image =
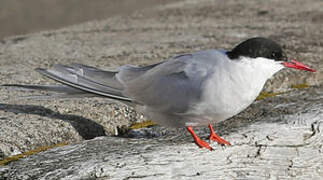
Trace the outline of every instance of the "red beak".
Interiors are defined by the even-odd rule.
[[[284,62],[282,63],[285,67],[299,69],[299,70],[303,70],[308,71],[315,72],[317,71],[313,69],[308,66],[301,63],[295,60],[291,60],[291,62]]]

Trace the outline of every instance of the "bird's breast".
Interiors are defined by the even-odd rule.
[[[229,118],[237,114],[249,106],[256,98],[262,89],[265,82],[266,81],[262,80],[248,81],[251,79],[248,75],[242,73],[230,74],[224,71],[222,72],[214,73],[203,85],[203,90],[200,102],[194,105],[192,109],[191,108],[191,113],[199,114],[205,117],[204,119],[214,122],[219,122]]]

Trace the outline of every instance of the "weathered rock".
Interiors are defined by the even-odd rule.
[[[108,179],[133,179],[137,178],[150,179],[279,179],[291,178],[306,179],[323,179],[323,166],[322,152],[323,138],[322,134],[323,122],[323,86],[301,90],[298,90],[275,97],[259,101],[254,104],[245,111],[226,123],[233,124],[230,128],[224,124],[219,125],[218,131],[226,134],[225,138],[231,141],[232,146],[224,148],[213,143],[215,150],[211,152],[205,149],[199,149],[191,141],[189,134],[184,129],[180,131],[170,129],[165,135],[154,138],[135,138],[101,137],[75,144],[49,150],[11,163],[0,169],[0,176],[10,179],[91,179],[99,178]],[[207,128],[197,131],[202,137],[207,135]],[[155,127],[154,131],[164,131],[163,128]]]
[[[323,35],[322,23],[319,19],[322,5],[321,1],[311,0],[307,3],[298,3],[291,0],[281,1],[267,1],[261,2],[254,0],[244,2],[203,0],[203,1],[186,0],[135,13],[129,16],[115,17],[102,21],[91,22],[58,30],[8,38],[0,42],[0,83],[44,84],[52,82],[32,70],[37,67],[46,68],[56,63],[81,63],[105,69],[125,64],[150,64],[177,54],[210,48],[229,48],[244,39],[256,36],[268,36],[280,42],[290,56],[315,67],[319,72],[312,73],[284,70],[266,84],[265,91],[288,91],[292,85],[309,86],[318,86],[302,90],[294,90],[289,93],[255,102],[250,108],[233,118],[217,125],[217,130],[232,142],[233,146],[224,149],[214,144],[217,154],[196,148],[188,134],[184,131],[155,127],[141,132],[142,139],[132,139],[112,137],[96,137],[116,134],[118,128],[145,119],[128,107],[101,98],[41,101],[27,100],[18,97],[26,95],[26,92],[0,88],[0,158],[23,152],[43,146],[64,142],[76,144],[43,152],[9,164],[0,168],[0,177],[15,179],[53,178],[80,179],[99,177],[119,179],[143,178],[150,179],[180,178],[195,179],[217,179],[240,178],[244,179],[275,178],[319,178],[322,174],[322,132],[322,86],[323,78],[321,57],[323,53],[322,39]],[[208,134],[207,129],[200,129],[199,133],[202,137]],[[136,136],[134,132],[130,132],[129,136]],[[147,138],[153,136],[159,136],[153,139]]]

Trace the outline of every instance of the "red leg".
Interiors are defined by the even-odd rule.
[[[213,150],[208,143],[202,140],[197,136],[196,135],[194,132],[192,127],[191,126],[187,126],[187,129],[192,136],[194,140],[194,141],[197,145],[198,146],[201,148],[204,148],[202,147],[209,149],[211,151]]]
[[[208,125],[208,126],[210,130],[209,140],[211,140],[215,141],[220,144],[223,145],[231,145],[229,142],[223,139],[215,133],[211,124]]]

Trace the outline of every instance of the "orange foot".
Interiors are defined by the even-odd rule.
[[[214,141],[215,141],[221,145],[231,145],[230,143],[219,136],[215,133],[211,124],[208,125],[208,126],[210,130],[209,140]]]
[[[197,136],[196,135],[194,132],[192,127],[191,126],[187,126],[187,130],[189,131],[193,138],[195,143],[197,143],[195,144],[201,148],[204,148],[202,147],[209,149],[211,151],[214,149],[211,147],[210,146],[208,143],[202,140]]]

